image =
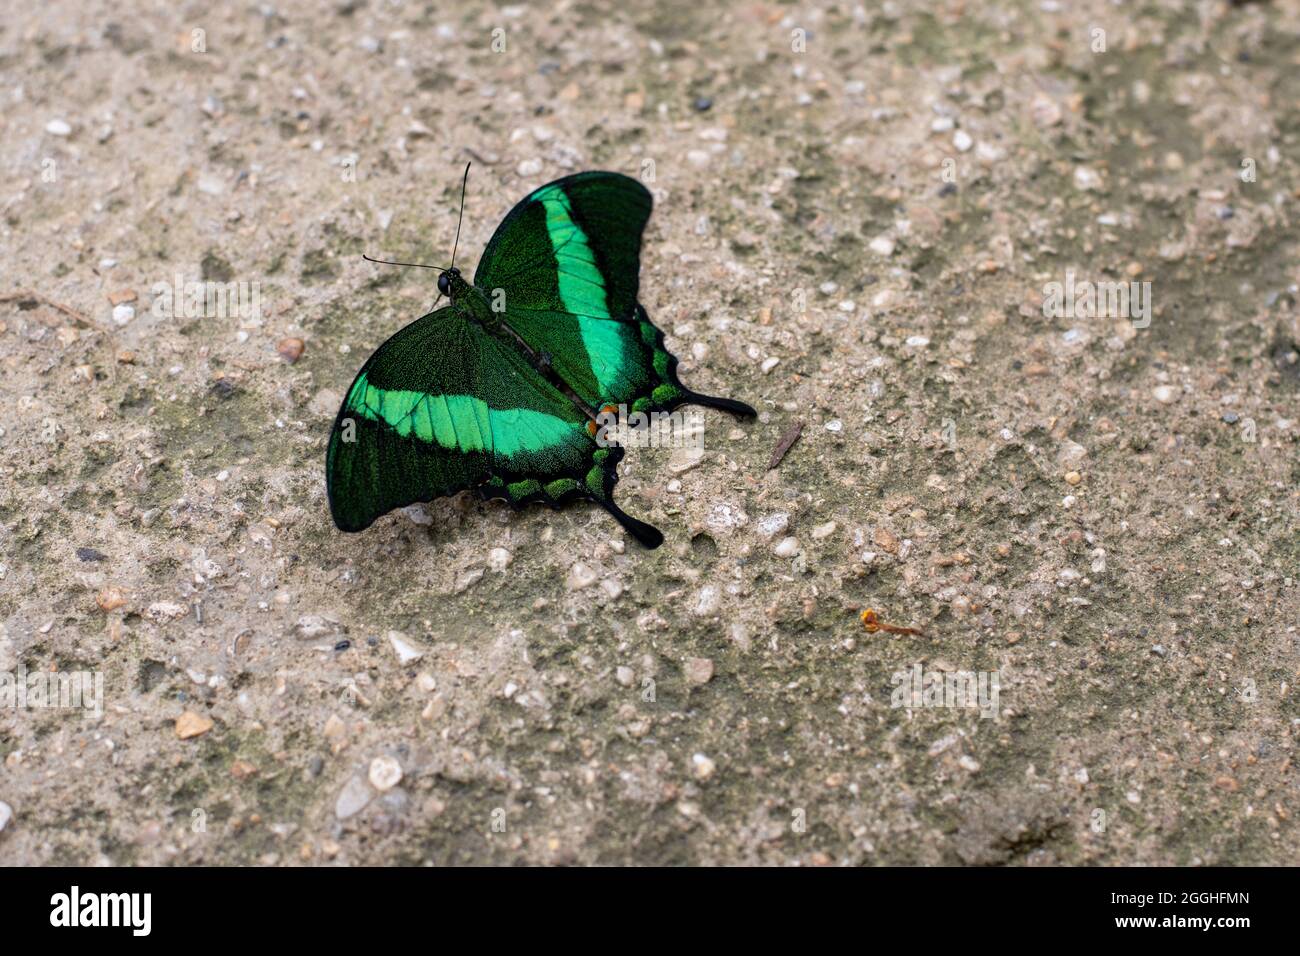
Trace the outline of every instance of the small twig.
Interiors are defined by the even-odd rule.
[[[785,434],[777,444],[771,456],[768,466],[768,470],[776,468],[800,436],[803,428],[803,423],[799,420]]]
[[[869,633],[875,633],[879,631],[895,634],[905,635],[924,636],[923,631],[915,628],[896,626],[879,621],[873,609],[867,608],[862,611],[860,617],[865,629]]]
[[[0,302],[23,301],[33,301],[43,304],[92,327],[98,327],[96,323],[70,307],[57,302],[31,290],[20,290],[20,291],[0,296]]]
[[[109,367],[113,380],[117,380],[117,357],[116,338],[112,330],[103,326],[76,310],[32,290],[20,290],[16,292],[0,295],[0,303],[32,301],[45,305],[105,335],[110,352]]]

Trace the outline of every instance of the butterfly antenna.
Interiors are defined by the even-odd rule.
[[[463,220],[463,216],[468,175],[471,163],[467,162],[462,184],[462,194],[460,206],[460,211],[458,219],[458,224],[451,263],[453,268],[458,245],[459,237]]]
[[[392,261],[375,259],[363,253],[363,258],[373,263],[384,264],[399,266],[419,267],[423,268],[444,270],[440,267],[433,265]]]

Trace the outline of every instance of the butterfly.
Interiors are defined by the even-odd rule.
[[[346,393],[329,438],[326,460],[327,492],[333,519],[341,531],[360,532],[390,510],[467,490],[520,507],[537,501],[557,508],[566,501],[585,498],[599,504],[645,547],[655,548],[664,541],[660,530],[621,511],[612,498],[623,447],[597,439],[596,419],[621,405],[634,412],[670,411],[686,403],[714,407],[744,418],[757,414],[744,402],[698,394],[682,386],[662,334],[638,301],[640,248],[653,197],[640,182],[618,173],[593,171],[567,176],[532,191],[506,215],[481,256],[471,284],[453,264],[438,275],[438,290],[451,301],[399,330],[368,359]]]

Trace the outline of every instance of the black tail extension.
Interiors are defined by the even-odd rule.
[[[757,413],[752,407],[745,403],[735,400],[726,398],[709,396],[683,389],[684,395],[681,404],[692,404],[719,409],[741,418],[750,417],[756,417]]]
[[[603,500],[599,502],[625,529],[629,533],[648,549],[655,549],[663,543],[664,538],[662,533],[656,528],[627,514],[611,501]]]

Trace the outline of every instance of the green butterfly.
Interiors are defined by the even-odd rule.
[[[554,507],[577,497],[596,501],[645,547],[655,548],[664,540],[661,531],[623,512],[611,497],[623,448],[597,442],[595,420],[608,405],[640,412],[669,411],[686,403],[717,407],[738,416],[755,416],[754,410],[743,402],[701,395],[683,387],[676,374],[677,359],[664,348],[663,336],[637,301],[640,244],[653,205],[650,193],[636,180],[611,172],[584,172],[541,186],[511,210],[488,243],[470,285],[453,265],[439,273],[438,288],[451,304],[423,316],[393,335],[367,361],[346,394],[329,440],[326,463],[328,497],[334,521],[342,531],[361,531],[390,510],[468,489],[521,506],[538,501]]]

